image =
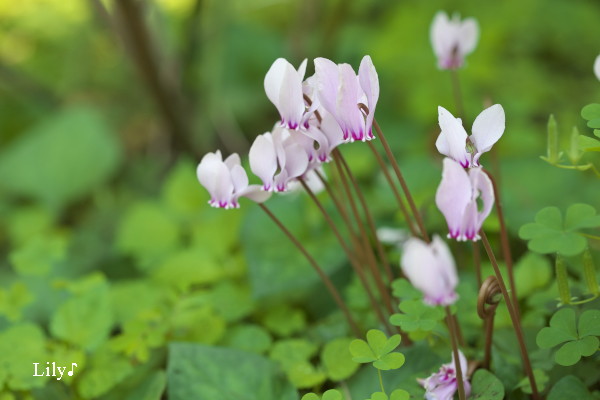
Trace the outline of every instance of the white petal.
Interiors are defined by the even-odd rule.
[[[302,89],[302,79],[297,71],[290,63],[280,57],[273,64],[265,76],[264,85],[267,96],[276,107],[281,115],[282,122],[292,129],[296,129],[300,124],[305,108]]]
[[[338,70],[337,65],[330,60],[323,58],[317,58],[314,60],[315,68],[316,85],[318,92],[319,103],[330,113],[334,114],[335,118],[336,108],[336,101],[339,83]]]
[[[379,82],[377,73],[370,57],[371,56],[365,56],[362,60],[359,69],[359,79],[361,87],[365,94],[367,99],[367,105],[369,109],[369,113],[366,119],[366,132],[367,138],[372,138],[372,124],[377,103],[379,96]]]
[[[278,108],[279,100],[281,89],[288,66],[292,67],[291,66],[288,61],[282,58],[278,58],[272,65],[265,76],[264,83],[264,88],[267,96],[272,103]]]
[[[241,165],[241,160],[238,154],[237,153],[233,153],[224,161],[230,170],[236,165]]]
[[[239,193],[247,188],[249,183],[247,173],[241,165],[234,165],[230,171],[235,194]]]
[[[297,71],[301,81],[304,80],[305,72],[306,74],[307,59],[304,59],[300,65]]]
[[[594,66],[594,72],[598,80],[599,79],[600,81],[600,55],[595,59]]]
[[[436,205],[445,217],[448,225],[451,237],[456,238],[460,233],[464,212],[467,205],[471,200],[472,196],[471,182],[467,173],[460,164],[446,157],[443,162],[443,166],[442,179],[436,193]]]
[[[343,130],[349,136],[351,141],[356,140],[364,141],[365,137],[365,123],[361,112],[358,107],[359,91],[359,82],[356,74],[349,64],[339,64],[339,76],[340,80],[336,102],[336,114]]]
[[[460,26],[458,33],[458,51],[463,58],[474,50],[477,44],[479,36],[479,30],[477,21],[473,18],[468,18],[463,20]]]
[[[334,117],[328,112],[321,113],[322,119],[320,128],[324,135],[327,137],[329,149],[330,152],[342,143],[344,142],[343,133],[339,125]]]
[[[441,129],[441,133],[436,142],[436,146],[441,153],[452,158],[464,167],[469,166],[470,160],[470,156],[466,149],[466,144],[467,134],[463,126],[460,118],[456,118],[448,111],[439,105],[438,110],[438,115],[439,125]]]
[[[407,240],[404,245],[401,260],[401,266],[404,273],[412,284],[415,287],[425,294],[425,296],[436,296],[440,290],[439,282],[437,278],[435,269],[437,261],[433,253],[427,244],[421,240],[413,237]]]
[[[243,192],[238,193],[238,196],[246,197],[255,202],[259,203],[263,203],[271,197],[272,192],[267,192],[262,190],[260,185],[251,185],[242,191]]]
[[[222,160],[220,150],[215,153],[208,153],[203,157],[201,161],[197,167],[197,177],[202,186],[204,186],[209,192],[212,195],[216,187],[216,183],[218,178],[218,174],[221,163],[222,165]]]
[[[440,276],[445,282],[447,287],[450,291],[454,291],[458,283],[458,279],[455,262],[448,246],[438,235],[434,235],[431,246],[437,256],[438,264],[440,268]]]
[[[438,59],[446,58],[452,50],[454,38],[452,25],[446,13],[442,11],[438,11],[434,17],[430,30],[430,39],[434,52]]]
[[[270,132],[265,134],[257,136],[249,151],[249,161],[252,172],[262,180],[265,190],[272,190],[273,182],[273,177],[277,169],[277,159],[273,142]]]
[[[285,165],[281,165],[281,168],[287,171],[287,180],[303,175],[306,171],[308,166],[308,157],[300,145],[294,143],[289,145],[285,148],[286,157],[286,161]]]
[[[469,172],[469,176],[474,190],[477,191],[477,195],[481,197],[483,204],[483,208],[477,212],[477,231],[479,231],[484,221],[490,214],[495,200],[493,185],[488,175],[479,168],[472,168]]]
[[[497,142],[504,132],[505,128],[505,113],[502,106],[500,104],[496,104],[484,110],[478,115],[473,124],[472,131],[471,141],[477,150],[476,158],[478,159],[480,154],[489,151],[493,145]]]

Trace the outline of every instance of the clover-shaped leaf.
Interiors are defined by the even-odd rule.
[[[389,397],[383,392],[376,392],[371,395],[370,399],[366,399],[369,400],[409,400],[410,396],[410,394],[406,391],[401,389],[397,389],[392,392]]]
[[[444,311],[439,307],[433,307],[425,305],[421,300],[407,300],[400,303],[399,308],[404,314],[395,314],[390,317],[390,321],[393,325],[400,326],[404,331],[409,332],[421,331],[426,332],[432,331],[439,321],[441,321],[444,317]]]
[[[397,334],[389,338],[381,331],[374,329],[367,331],[367,341],[359,339],[353,340],[350,344],[349,348],[355,362],[364,363],[372,363],[375,368],[382,370],[387,370],[400,368],[404,363],[405,359],[403,354],[392,351],[400,344],[401,336]]]
[[[529,239],[528,246],[530,250],[543,254],[552,253],[558,253],[565,256],[573,256],[583,252],[587,245],[587,239],[577,231],[581,229],[596,227],[600,226],[600,215],[596,215],[596,211],[592,206],[585,204],[573,204],[568,208],[564,220],[560,210],[556,207],[548,207],[541,210],[536,214],[535,222],[523,225],[519,231],[519,236],[524,239]]]
[[[323,393],[322,397],[319,397],[317,394],[313,393],[308,393],[304,395],[301,399],[302,400],[342,400],[343,398],[342,394],[338,391],[333,389],[330,389]]]
[[[396,297],[403,300],[407,300],[422,299],[423,296],[421,292],[412,285],[407,279],[400,278],[393,281],[391,285],[392,289],[392,294]]]
[[[533,372],[535,381],[537,386],[537,388],[540,392],[544,390],[549,379],[548,375],[542,370],[536,368]],[[518,383],[517,388],[521,388],[522,391],[527,394],[532,394],[532,390],[530,381],[526,376]]]
[[[600,341],[596,336],[600,336],[600,311],[596,310],[589,310],[583,313],[580,317],[578,325],[576,325],[576,318],[575,311],[571,308],[562,308],[555,313],[550,321],[550,327],[543,328],[538,334],[536,338],[536,342],[540,348],[551,348],[565,342],[556,352],[554,357],[556,362],[561,365],[566,366],[574,365],[580,360],[582,356],[586,357],[592,355],[597,351]]]

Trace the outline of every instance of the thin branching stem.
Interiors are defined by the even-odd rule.
[[[509,313],[517,338],[525,371],[529,379],[532,391],[532,396],[534,400],[540,399],[531,364],[527,351],[523,336],[522,328],[520,322],[519,317],[514,308],[499,268],[497,261],[484,231],[482,229],[480,232],[481,239],[487,254],[491,262]]]
[[[320,211],[323,216],[342,247],[365,289],[374,310],[381,323],[385,326],[388,333],[391,334],[392,329],[387,319],[381,310],[377,301],[369,285],[368,280],[363,271],[356,257],[356,254],[350,249],[333,221],[320,201],[302,178],[298,179],[301,184],[311,199]]]
[[[260,207],[270,218],[297,248],[300,251],[317,273],[325,285],[334,300],[344,315],[348,323],[354,334],[359,337],[361,336],[361,331],[355,321],[348,307],[341,296],[339,292],[332,282],[327,274],[323,270],[312,256],[301,243],[283,224],[264,204],[259,204]]]

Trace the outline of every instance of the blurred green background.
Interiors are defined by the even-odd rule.
[[[208,197],[195,178],[195,167],[204,153],[220,148],[226,154],[239,151],[243,158],[255,136],[271,129],[278,116],[263,91],[263,77],[275,58],[284,57],[295,65],[308,58],[308,75],[314,72],[311,60],[320,56],[357,66],[363,55],[370,54],[379,74],[381,93],[376,115],[390,142],[431,230],[444,234],[445,224],[432,203],[442,166],[435,148],[438,104],[455,111],[449,73],[438,70],[429,41],[429,26],[437,9],[477,18],[481,32],[479,44],[460,73],[468,127],[487,102],[503,104],[508,126],[495,151],[482,159],[502,182],[503,200],[516,255],[525,251],[515,232],[544,206],[585,202],[598,207],[598,182],[591,173],[558,170],[538,158],[546,152],[546,124],[549,114],[555,114],[566,145],[572,125],[590,135],[579,115],[581,107],[600,98],[600,84],[591,71],[600,48],[600,5],[597,1],[509,0],[498,2],[465,1],[267,0],[24,0],[0,2],[0,301],[0,399],[160,399],[169,375],[169,399],[191,399],[183,387],[191,381],[210,381],[214,376],[200,378],[196,369],[166,371],[167,357],[195,357],[186,366],[205,358],[216,365],[236,363],[236,355],[208,354],[194,348],[167,347],[174,342],[220,345],[264,355],[284,365],[288,353],[303,354],[303,372],[286,373],[296,387],[316,387],[332,374],[307,362],[322,344],[347,333],[342,320],[311,270],[256,206],[244,201],[240,210],[213,210],[206,204]],[[269,204],[304,241],[348,294],[355,310],[365,308],[353,285],[344,260],[315,209],[301,196],[274,197]],[[369,151],[358,143],[341,148],[364,186],[380,225],[402,227],[402,219]],[[32,377],[32,362],[78,363],[73,378]],[[263,399],[295,398],[284,383],[263,393]],[[364,311],[365,325],[373,323]]]

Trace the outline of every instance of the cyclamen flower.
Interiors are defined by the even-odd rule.
[[[297,129],[306,123],[313,110],[306,110],[303,94],[303,81],[305,73],[307,60],[305,59],[297,70],[285,59],[279,57],[272,65],[266,75],[264,81],[264,86],[266,94],[269,99],[275,106],[279,112],[281,117],[281,125],[293,130]]]
[[[496,104],[482,111],[475,120],[472,127],[472,135],[468,136],[463,126],[460,118],[456,118],[447,110],[439,105],[438,110],[438,118],[441,131],[436,142],[436,146],[439,152],[444,155],[453,159],[466,168],[468,167],[479,166],[479,159],[482,153],[489,151],[502,135],[505,129],[505,114],[503,108],[500,104]]]
[[[440,370],[429,377],[425,379],[418,379],[418,382],[426,389],[425,398],[428,400],[452,400],[454,395],[458,388],[458,384],[456,374],[456,363],[453,354],[452,356],[452,362],[441,366]],[[471,386],[466,376],[467,366],[468,368],[467,361],[463,353],[459,350],[459,355],[460,365],[463,377],[463,384],[466,397],[469,397],[471,390]]]
[[[417,238],[412,237],[405,242],[401,259],[401,266],[404,273],[415,288],[419,289],[424,295],[424,302],[431,305],[441,305],[445,306],[453,304],[457,300],[458,296],[455,291],[458,281],[455,263],[451,253],[446,243],[438,236],[435,234],[431,243],[427,243]]]
[[[267,191],[273,191],[282,192],[288,190],[288,182],[304,174],[307,170],[309,162],[308,156],[299,140],[302,136],[295,133],[292,135],[288,129],[280,127],[276,127],[272,133],[268,132],[257,137],[251,147],[249,153],[249,157],[250,167],[253,173],[259,177],[263,182],[262,190]]]
[[[465,56],[471,53],[475,48],[478,40],[479,32],[477,21],[472,18],[467,18],[461,22],[459,14],[454,14],[453,18],[449,19],[448,15],[444,11],[439,11],[435,16],[430,29],[430,37],[435,54],[438,60],[438,67],[441,69],[456,69],[461,67],[464,63]]]
[[[218,149],[215,153],[207,153],[202,159],[197,168],[197,176],[199,181],[207,190],[211,197],[209,204],[214,207],[229,209],[230,208],[239,208],[238,198],[244,196],[258,203],[262,203],[270,197],[270,193],[265,193],[260,190],[260,185],[249,185],[248,178],[246,172],[242,166],[238,154],[231,154],[224,162],[221,153]]]
[[[596,59],[594,65],[594,72],[597,78],[600,80],[600,54]]]
[[[315,59],[315,77],[319,102],[325,110],[333,116],[342,130],[344,140],[354,141],[359,140],[364,141],[373,139],[372,126],[375,110],[379,94],[379,85],[378,76],[370,57],[366,55],[361,62],[358,77],[349,64],[341,64],[337,65],[328,59],[322,58]],[[366,120],[358,106],[359,102],[365,104],[369,110]]]
[[[467,171],[460,165],[451,159],[445,158],[443,162],[443,168],[442,179],[436,193],[436,202],[437,206],[445,217],[449,230],[448,237],[460,240],[471,240],[475,241],[479,239],[478,233],[485,219],[490,214],[494,201],[493,185],[489,177],[479,168],[472,168]],[[482,210],[478,210],[477,200],[480,196],[483,203]]]

